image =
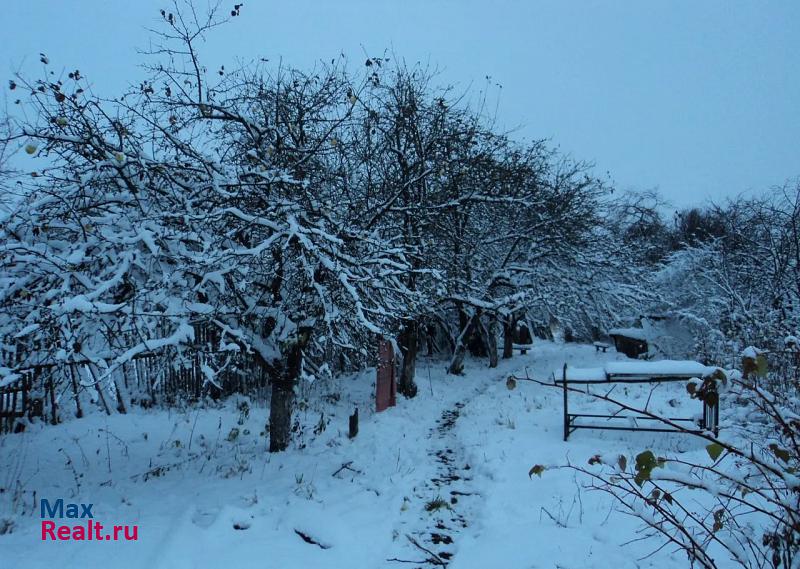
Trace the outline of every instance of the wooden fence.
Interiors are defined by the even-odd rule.
[[[79,361],[59,362],[47,357],[37,358],[18,344],[3,343],[0,353],[0,366],[12,369],[21,378],[0,388],[0,434],[23,430],[27,420],[40,419],[56,424],[68,414],[81,418],[90,406],[98,406],[108,414],[115,412],[126,413],[131,404],[146,407],[157,405],[171,406],[187,402],[195,402],[205,397],[218,398],[237,393],[265,399],[271,371],[252,354],[239,351],[221,351],[213,349],[216,344],[213,331],[196,327],[194,344],[157,352],[146,352],[138,354],[122,365],[111,362]],[[212,369],[218,371],[213,378],[207,372]]]

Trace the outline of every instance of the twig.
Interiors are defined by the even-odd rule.
[[[443,560],[440,556],[428,549],[423,546],[416,540],[410,535],[406,534],[406,537],[412,545],[431,556],[431,557],[425,560],[425,563],[447,567],[447,562]]]
[[[319,547],[324,550],[332,548],[332,546],[328,544],[324,544],[316,540],[309,535],[302,531],[294,528],[294,532],[305,542],[309,544],[317,545]]]
[[[354,473],[363,474],[362,471],[355,469],[351,468],[353,461],[350,461],[343,463],[340,468],[335,471],[332,475],[332,477],[336,477],[341,471],[345,470],[349,470]]]
[[[562,521],[553,516],[546,508],[542,507],[539,509],[549,516],[548,517],[558,526],[562,528],[567,529],[567,525]]]
[[[191,450],[193,436],[196,426],[199,415],[199,413],[200,409],[198,407],[195,417],[190,434],[190,435],[187,448],[187,452]]]

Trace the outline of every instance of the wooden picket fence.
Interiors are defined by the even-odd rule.
[[[130,406],[171,406],[198,401],[204,397],[219,398],[239,393],[265,400],[271,372],[254,355],[242,352],[222,352],[212,347],[218,342],[213,331],[203,327],[195,327],[195,344],[161,352],[142,352],[125,363],[115,366],[110,360],[103,366],[91,361],[58,362],[36,357],[19,344],[3,343],[0,352],[0,365],[11,369],[22,377],[0,389],[0,434],[21,431],[27,420],[41,420],[56,424],[68,414],[81,418],[91,406],[98,406],[107,413],[126,413]],[[204,372],[205,365],[221,371],[211,381]]]

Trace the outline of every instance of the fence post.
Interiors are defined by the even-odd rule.
[[[703,399],[703,423],[702,428],[713,432],[715,436],[718,435],[719,405],[719,396],[716,387],[710,386],[708,391]],[[708,402],[709,395],[713,402],[712,404]]]
[[[396,389],[394,355],[392,343],[383,338],[379,338],[378,359],[376,375],[376,412],[380,412],[385,410],[389,407],[396,405]]]
[[[14,432],[15,428],[15,420],[17,412],[17,397],[18,391],[14,390],[12,393],[12,398],[9,416],[9,425],[8,432]]]
[[[349,418],[349,428],[348,437],[351,439],[356,437],[358,433],[359,424],[358,419],[358,408],[356,407],[353,414]]]
[[[50,399],[51,409],[51,424],[56,425],[58,422],[57,405],[55,395],[55,388],[52,373],[50,373],[48,377],[47,385],[49,386]],[[46,387],[45,392],[45,398],[48,390]]]
[[[6,396],[4,388],[0,388],[0,435],[5,431],[4,418],[5,400]]]
[[[563,412],[564,414],[563,418],[564,422],[564,441],[567,441],[570,433],[569,429],[570,425],[568,410],[568,398],[567,375],[567,364],[565,363],[563,367],[563,373],[562,377],[563,381]]]

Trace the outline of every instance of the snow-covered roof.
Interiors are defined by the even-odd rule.
[[[634,339],[646,341],[648,339],[645,331],[641,328],[613,328],[608,331],[609,336],[614,336],[616,335]]]

